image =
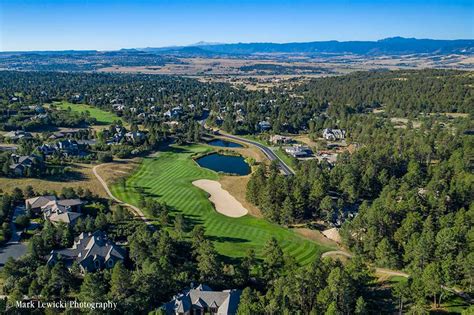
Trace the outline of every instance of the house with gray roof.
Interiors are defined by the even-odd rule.
[[[29,139],[33,138],[32,134],[28,132],[26,132],[22,130],[15,130],[17,131],[12,131],[5,134],[4,135],[5,138],[9,138],[10,140],[14,141],[22,139]]]
[[[19,176],[24,176],[27,169],[32,167],[35,163],[42,160],[40,156],[32,155],[25,156],[21,156],[16,154],[12,154],[11,157],[11,163],[9,166],[10,171],[14,173],[14,175]]]
[[[71,267],[74,262],[78,264],[82,272],[93,272],[100,269],[109,268],[113,268],[116,263],[125,259],[126,253],[124,249],[111,241],[103,231],[96,231],[93,233],[82,233],[75,239],[72,247],[59,250],[52,250],[47,263],[52,266],[58,261],[64,262],[67,267]]]
[[[266,121],[260,121],[258,124],[259,129],[262,131],[266,131],[271,129],[271,125],[270,122]]]
[[[63,200],[53,200],[49,202],[41,208],[45,219],[48,220],[54,224],[63,223],[70,225],[74,225],[76,222],[82,215],[79,211],[83,203],[80,199],[65,199]]]
[[[330,141],[342,140],[344,139],[346,135],[346,131],[343,129],[339,129],[325,128],[323,131],[323,138]]]
[[[43,207],[50,202],[56,200],[56,196],[37,196],[39,197],[30,198],[25,200],[25,209],[29,209],[34,212],[36,213],[40,213],[41,212],[41,208]]]
[[[195,288],[188,289],[174,297],[171,301],[163,305],[162,308],[167,315],[182,315],[201,314],[224,315],[232,315],[237,314],[241,294],[241,290],[232,290],[214,291],[209,287],[202,284]]]

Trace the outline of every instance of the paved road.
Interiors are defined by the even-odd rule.
[[[18,231],[14,223],[17,216],[25,214],[25,210],[23,206],[19,206],[15,208],[11,223],[11,228],[12,236],[9,242],[5,246],[0,248],[0,268],[3,267],[8,258],[13,257],[15,260],[26,254],[27,250],[27,245],[20,242],[21,236],[22,231]]]
[[[123,206],[130,208],[135,215],[137,217],[146,223],[149,227],[153,229],[155,228],[153,225],[139,208],[133,205],[126,203],[119,199],[114,196],[109,189],[107,184],[98,173],[97,169],[101,166],[105,164],[101,164],[93,167],[93,173],[99,181],[105,190],[109,197],[117,202]]]
[[[253,145],[259,148],[271,161],[276,160],[277,160],[280,168],[285,175],[293,175],[296,173],[282,160],[269,148],[255,141],[254,141],[236,136],[222,133],[218,132],[220,136],[224,137],[242,142]]]

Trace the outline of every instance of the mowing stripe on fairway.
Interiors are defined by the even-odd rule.
[[[249,215],[239,218],[230,218],[216,212],[208,199],[207,193],[192,185],[192,181],[199,179],[218,180],[218,173],[200,167],[190,158],[193,154],[206,152],[210,148],[200,145],[190,146],[172,146],[171,150],[158,153],[153,157],[144,158],[142,163],[135,172],[125,182],[125,189],[117,184],[112,187],[113,193],[122,200],[137,205],[139,197],[135,187],[142,187],[146,192],[158,200],[167,203],[175,211],[182,213],[185,218],[195,220],[202,223],[205,228],[206,235],[215,237],[214,245],[220,254],[231,257],[243,257],[249,249],[256,249],[257,256],[261,257],[261,251],[264,245],[271,237],[275,237],[282,247],[284,253],[293,256],[300,264],[307,264],[312,262],[315,256],[330,249],[300,236],[290,230]],[[182,150],[172,150],[174,147]],[[151,217],[150,213],[146,214]]]

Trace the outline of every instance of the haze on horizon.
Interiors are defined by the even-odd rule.
[[[438,39],[474,39],[474,2],[462,0],[413,0],[390,1],[358,0],[349,2],[340,0],[329,1],[289,0],[242,0],[238,1],[198,0],[155,1],[147,0],[131,1],[98,0],[94,1],[80,0],[63,1],[57,0],[0,0],[0,51],[55,50],[112,50],[127,48],[157,47],[194,44],[201,41],[225,43],[248,42],[300,42],[334,40],[377,40],[395,36]]]

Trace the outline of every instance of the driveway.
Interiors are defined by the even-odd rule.
[[[25,214],[24,206],[17,206],[14,211],[10,227],[12,232],[12,236],[9,242],[4,246],[0,248],[0,268],[2,268],[7,260],[7,259],[11,257],[15,259],[15,260],[26,254],[27,250],[27,245],[20,242],[21,235],[21,231],[18,231],[14,223],[15,219],[20,215]]]

